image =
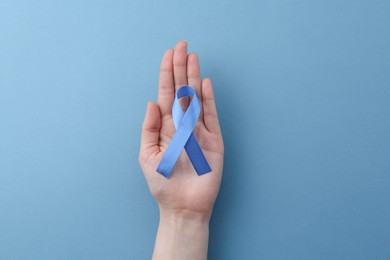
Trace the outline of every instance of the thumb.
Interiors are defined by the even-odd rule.
[[[161,116],[159,106],[155,103],[150,101],[148,103],[145,117],[142,129],[141,145],[140,152],[139,161],[142,166],[146,158],[151,154],[159,151],[159,142],[161,122]]]

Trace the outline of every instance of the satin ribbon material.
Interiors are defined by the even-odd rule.
[[[172,171],[184,147],[192,164],[198,175],[201,175],[212,171],[193,133],[194,128],[198,119],[200,112],[200,103],[196,94],[193,88],[189,86],[182,86],[177,92],[172,108],[172,115],[176,131],[169,144],[157,168],[157,172],[168,178],[169,178]],[[179,99],[186,96],[193,97],[185,113],[180,106]]]

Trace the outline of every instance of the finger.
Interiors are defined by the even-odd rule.
[[[161,123],[161,119],[160,110],[157,104],[153,102],[148,102],[147,109],[142,129],[140,156],[139,159],[141,165],[147,159],[151,154],[160,152],[159,145],[159,140]]]
[[[187,70],[188,84],[194,88],[198,97],[200,102],[201,102],[202,98],[201,88],[200,87],[201,83],[200,70],[199,61],[198,57],[196,53],[192,53],[188,55],[187,62]],[[200,114],[199,119],[201,121],[203,121],[203,110],[202,108]],[[202,103],[201,106],[202,107]]]
[[[176,46],[173,57],[174,78],[176,90],[177,91],[179,87],[184,86],[182,85],[187,85],[187,42],[183,41],[179,41]]]
[[[206,127],[207,130],[212,133],[216,133],[216,134],[220,133],[220,127],[216,107],[213,89],[212,84],[210,79],[207,78],[202,81],[202,85],[201,90],[202,88],[203,107],[204,113],[204,123]]]
[[[175,90],[173,74],[173,59],[174,49],[168,49],[165,53],[162,59],[160,67],[159,87],[158,92],[158,102],[161,112],[162,117],[167,115],[171,115],[171,110],[174,99],[175,94]]]

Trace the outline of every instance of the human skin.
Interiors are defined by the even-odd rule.
[[[187,54],[187,42],[179,41],[174,49],[168,49],[161,60],[158,94],[158,103],[149,102],[147,108],[142,130],[141,146],[139,156],[139,163],[142,169],[150,190],[159,205],[160,218],[153,255],[153,259],[207,259],[209,228],[209,223],[213,208],[219,189],[223,170],[224,146],[216,108],[212,84],[209,78],[201,80],[198,56],[194,53]],[[189,85],[194,88],[201,104],[201,112],[193,132],[213,172],[198,176],[191,163],[186,152],[182,152],[169,179],[155,171],[175,131],[171,110],[176,91],[183,85]],[[184,107],[189,104],[185,102],[181,102]]]

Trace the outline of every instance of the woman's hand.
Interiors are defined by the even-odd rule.
[[[206,217],[210,216],[219,188],[223,167],[224,149],[222,137],[216,109],[214,96],[211,82],[208,78],[201,81],[199,63],[197,55],[193,53],[187,55],[187,43],[181,40],[174,49],[169,49],[165,52],[161,64],[158,97],[158,104],[149,101],[142,131],[142,137],[139,161],[148,183],[151,192],[156,199],[161,209],[167,211],[202,214]],[[202,108],[194,133],[213,172],[198,176],[191,163],[186,152],[182,152],[169,179],[156,172],[157,167],[175,131],[171,111],[176,92],[182,85],[190,85],[195,89]]]
[[[198,57],[195,53],[187,54],[187,45],[186,41],[179,41],[174,49],[169,49],[165,52],[161,64],[158,95],[158,104],[152,102],[148,103],[145,119],[143,124],[141,145],[139,157],[139,162],[146,178],[151,192],[157,201],[160,209],[160,224],[155,247],[154,258],[172,259],[176,256],[181,259],[192,259],[187,257],[199,255],[193,259],[202,259],[204,255],[204,246],[207,254],[208,230],[208,224],[219,189],[223,168],[224,146],[217,114],[212,85],[210,79],[201,80]],[[175,132],[171,111],[176,92],[182,85],[189,85],[194,88],[201,104],[201,112],[193,132],[213,172],[198,176],[191,163],[186,152],[182,152],[169,179],[156,172],[157,167]],[[187,251],[179,253],[182,247],[174,248],[181,242]],[[195,249],[200,255],[190,251],[191,246],[197,246],[203,247]],[[166,239],[170,236],[181,239],[176,242]],[[173,243],[171,249],[164,253],[169,248],[169,240]],[[177,255],[169,255],[169,253],[177,253]],[[188,256],[182,255],[188,253]]]

